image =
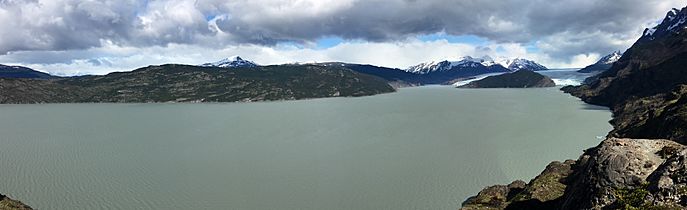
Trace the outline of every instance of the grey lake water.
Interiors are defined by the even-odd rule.
[[[207,104],[67,104],[45,105],[0,105],[0,192],[21,200],[37,209],[376,209],[457,209],[462,201],[488,185],[508,183],[516,179],[528,180],[538,174],[552,160],[576,159],[584,149],[597,145],[611,128],[607,122],[612,115],[605,109],[588,105],[553,88],[539,89],[491,89],[467,90],[436,86],[402,89],[396,93],[358,98],[338,98],[282,102]]]

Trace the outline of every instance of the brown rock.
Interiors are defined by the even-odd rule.
[[[587,151],[578,161],[578,166],[575,167],[575,171],[570,178],[570,183],[566,190],[561,209],[598,209],[609,206],[616,202],[618,189],[635,189],[643,187],[648,181],[649,176],[666,161],[659,153],[663,148],[667,146],[683,149],[686,147],[668,140],[653,140],[623,139],[611,138],[606,140],[596,147]]]
[[[15,200],[13,200],[1,194],[0,195],[0,210],[31,210],[32,208],[27,205]]]

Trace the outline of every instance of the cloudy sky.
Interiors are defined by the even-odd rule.
[[[644,28],[654,25],[663,18],[670,8],[683,8],[687,2],[675,0],[228,0],[0,0],[0,63],[27,66],[59,75],[92,74],[131,70],[143,66],[168,63],[198,64],[236,55],[264,64],[318,61],[339,61],[371,64],[401,68],[427,61],[486,55],[529,58],[553,68],[582,67],[615,50],[625,50],[640,36]]]

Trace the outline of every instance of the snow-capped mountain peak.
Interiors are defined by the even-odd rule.
[[[536,71],[548,69],[542,65],[530,60],[520,58],[508,59],[510,58],[500,57],[494,60],[491,56],[478,57],[465,56],[460,58],[458,61],[450,61],[446,60],[442,61],[437,61],[422,63],[418,65],[410,67],[404,71],[419,74],[426,74],[432,72],[436,72],[447,71],[456,68],[469,68],[490,67],[494,67],[498,65],[511,71],[516,71],[526,69]]]
[[[492,58],[488,56],[480,57],[482,58],[477,58],[469,56],[463,56],[459,61],[451,62],[451,66],[473,67],[474,67],[478,64],[480,64],[484,66],[490,66],[495,65],[495,64]]]
[[[669,34],[678,33],[687,26],[687,7],[680,9],[673,9],[669,11],[664,19],[661,23],[654,27],[645,29],[642,37],[639,41],[644,41],[653,40],[659,37],[661,37]]]
[[[615,62],[619,61],[623,54],[619,51],[616,51],[612,53],[603,57],[595,63],[579,70],[578,72],[583,73],[589,73],[602,72],[607,70],[610,69]]]
[[[232,57],[226,58],[216,62],[203,64],[200,66],[209,67],[232,68],[251,67],[256,67],[260,66],[251,61],[242,59],[240,56],[234,56]]]
[[[535,71],[548,70],[548,68],[540,64],[533,61],[521,58],[517,58],[513,59],[506,59],[502,60],[498,63],[512,71],[527,70]]]
[[[451,69],[451,62],[450,62],[446,60],[444,61],[434,62],[436,61],[422,63],[415,66],[412,66],[405,70],[406,71],[411,73],[422,74],[426,74],[432,72],[446,71]]]
[[[600,59],[596,64],[612,64],[616,62],[621,58],[623,54],[619,51],[616,51],[611,54],[605,56]]]

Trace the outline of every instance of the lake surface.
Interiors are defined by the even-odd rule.
[[[611,128],[607,122],[612,116],[607,110],[588,105],[553,88],[541,89],[510,89],[468,90],[432,86],[402,89],[397,93],[359,98],[340,98],[282,102],[214,104],[73,104],[51,105],[0,105],[0,191],[39,209],[376,209],[457,209],[463,201],[489,184],[506,184],[516,179],[530,180],[552,160],[576,159],[584,149],[597,145]]]

